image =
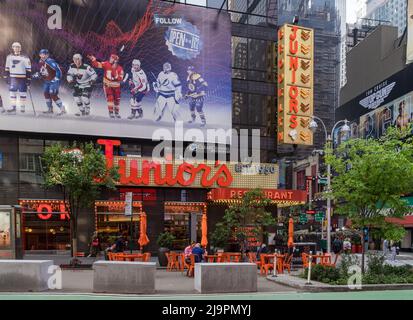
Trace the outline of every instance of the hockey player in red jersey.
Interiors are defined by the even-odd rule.
[[[121,118],[119,113],[120,109],[121,83],[124,77],[124,72],[123,68],[119,64],[119,58],[116,54],[112,54],[108,61],[101,62],[97,61],[95,56],[89,54],[88,57],[91,61],[93,67],[103,69],[104,72],[103,85],[104,90],[108,106],[108,109],[110,118]]]

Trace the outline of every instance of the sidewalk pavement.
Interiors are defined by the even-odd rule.
[[[156,294],[168,295],[185,294],[200,294],[194,290],[194,278],[187,277],[185,272],[170,272],[158,269],[156,272],[155,282]],[[60,290],[49,290],[50,293],[93,293],[93,270],[63,270],[62,289]],[[257,285],[258,289],[258,293],[285,292],[295,292],[298,290],[293,288],[269,281],[264,277],[257,275],[258,279]]]

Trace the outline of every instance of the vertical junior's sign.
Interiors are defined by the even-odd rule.
[[[309,124],[313,113],[313,73],[314,68],[313,64],[314,58],[314,30],[294,25],[286,24],[279,29],[278,36],[278,75],[277,84],[278,88],[277,93],[278,99],[278,143],[302,145],[313,145],[313,134],[309,128]]]

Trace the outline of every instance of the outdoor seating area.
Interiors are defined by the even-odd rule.
[[[133,254],[123,253],[116,253],[108,252],[108,260],[111,261],[132,261],[145,262],[149,262],[151,257],[151,253],[141,253],[136,254],[132,253]]]
[[[327,253],[321,254],[317,254],[311,255],[307,253],[302,253],[302,256],[303,268],[308,268],[309,266],[310,258],[311,256],[311,264],[313,265],[317,265],[317,264],[325,266],[335,267],[337,265],[336,264],[332,262],[331,255],[332,254]]]
[[[167,267],[167,271],[178,271],[183,272],[187,270],[186,276],[193,277],[194,267],[195,267],[196,259],[194,254],[189,255],[189,259],[185,259],[185,256],[183,252],[172,252],[166,253],[167,261],[168,259]],[[211,255],[204,255],[204,260],[201,262],[208,263],[237,263],[242,262],[242,254],[239,252],[224,252]]]

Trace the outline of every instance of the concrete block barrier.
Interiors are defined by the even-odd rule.
[[[54,264],[52,260],[0,260],[0,292],[27,292],[44,291],[48,290],[48,280],[51,274],[48,274],[49,268]]]
[[[195,290],[201,293],[232,293],[255,292],[257,291],[257,269],[256,264],[250,263],[197,263],[195,265],[194,282]]]
[[[156,262],[135,262],[113,261],[98,261],[93,264],[93,292],[120,293],[151,294],[155,292],[155,282]]]

